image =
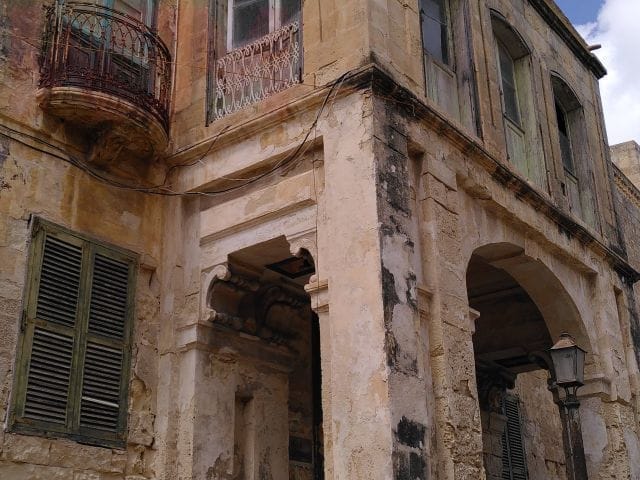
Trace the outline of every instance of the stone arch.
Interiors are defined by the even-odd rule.
[[[490,10],[492,25],[494,33],[505,45],[514,59],[516,60],[530,54],[532,50],[530,47],[530,42],[525,39],[522,33],[513,26],[502,13],[497,10],[492,8]]]
[[[507,472],[513,475],[532,470],[531,478],[545,478],[566,467],[569,457],[556,455],[563,442],[563,427],[556,403],[559,399],[557,390],[549,391],[549,374],[545,372],[551,366],[548,351],[564,331],[570,333],[580,346],[593,353],[589,332],[573,298],[558,276],[540,259],[527,254],[523,247],[510,242],[497,242],[483,245],[474,249],[468,260],[466,274],[467,295],[474,319],[473,347],[477,389],[483,437],[483,462],[487,476],[500,478]],[[525,430],[523,422],[536,427]],[[589,355],[592,365],[597,361],[593,356]]]
[[[583,321],[579,310],[570,294],[556,275],[542,260],[534,258],[526,254],[523,248],[512,243],[502,242],[483,245],[475,249],[471,254],[482,258],[494,267],[504,270],[519,283],[539,309],[552,338],[558,338],[562,332],[568,332],[575,338],[577,343],[591,353],[595,352],[587,329]]]

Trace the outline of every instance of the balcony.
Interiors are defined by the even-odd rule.
[[[171,86],[171,58],[168,50],[155,31],[136,19],[106,7],[89,3],[69,1],[63,3],[57,2],[46,8],[46,20],[40,64],[40,88],[38,98],[41,107],[48,112],[64,119],[76,127],[92,130],[94,139],[96,130],[110,136],[119,136],[121,142],[125,141],[129,153],[146,156],[161,153],[168,143],[169,109]],[[94,143],[110,144],[103,137]]]
[[[215,61],[213,105],[210,114],[211,120],[216,120],[286,89],[301,82],[302,56],[300,38],[300,28],[297,21],[273,31],[256,41],[228,53]]]

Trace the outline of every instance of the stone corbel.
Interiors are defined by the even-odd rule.
[[[322,313],[327,313],[329,309],[328,280],[324,279],[320,280],[319,281],[315,275],[311,277],[311,278],[309,283],[304,287],[306,292],[310,295],[311,301],[311,308],[319,315]]]
[[[201,314],[201,320],[206,322],[215,319],[216,313],[210,306],[210,296],[213,285],[216,281],[228,281],[231,277],[231,272],[226,263],[215,266],[202,274],[201,306],[200,310]]]
[[[481,409],[487,412],[502,413],[502,402],[507,390],[515,387],[516,374],[501,366],[493,362],[476,359],[476,377],[478,393],[478,397]]]
[[[286,239],[290,246],[290,251],[293,256],[300,257],[302,256],[304,250],[308,251],[312,257],[315,265],[317,265],[318,251],[316,239],[316,229],[306,230],[306,231],[286,236]]]
[[[471,334],[475,333],[476,329],[476,323],[477,319],[481,316],[480,312],[470,307],[469,309],[469,313],[468,317],[469,321],[469,327]]]
[[[579,398],[596,397],[600,397],[607,401],[616,401],[617,399],[615,388],[610,379],[606,378],[604,374],[598,374],[594,375],[586,375],[584,381],[584,385],[578,389],[577,394]]]

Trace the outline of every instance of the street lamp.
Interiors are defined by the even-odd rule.
[[[569,333],[562,333],[559,339],[549,352],[553,366],[552,370],[552,383],[551,387],[554,391],[554,399],[558,405],[563,425],[563,433],[566,461],[567,474],[568,480],[588,480],[579,413],[580,402],[577,397],[577,389],[584,385],[584,377],[585,351],[577,345]],[[565,396],[560,396],[559,387],[564,390]]]
[[[576,344],[573,338],[567,333],[562,333],[560,338],[550,350],[550,354],[554,368],[556,385],[564,389],[567,397],[575,397],[578,388],[584,385],[584,370],[585,356],[586,352]]]

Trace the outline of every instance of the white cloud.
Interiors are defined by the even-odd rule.
[[[602,48],[595,52],[609,72],[600,82],[606,124],[610,145],[633,139],[640,143],[640,23],[640,0],[606,0],[598,15],[597,21],[576,27],[589,44],[601,44]]]

